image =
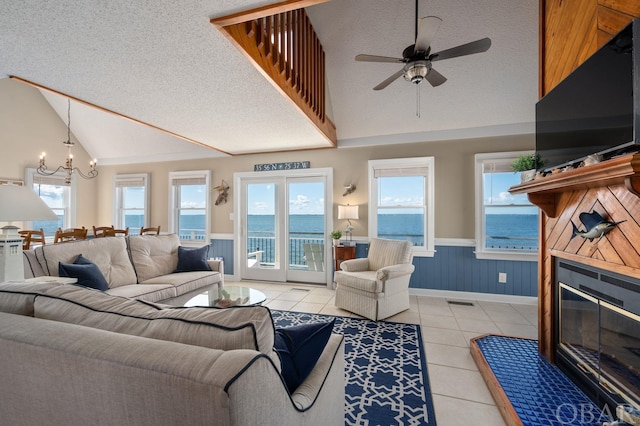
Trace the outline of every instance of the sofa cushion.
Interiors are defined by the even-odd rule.
[[[127,334],[224,350],[239,349],[251,349],[259,351],[271,357],[279,368],[279,360],[273,349],[275,329],[269,309],[261,306],[241,307],[224,309],[210,308],[178,308],[162,309],[152,304],[126,298],[118,297],[94,290],[72,285],[68,285],[51,289],[47,293],[36,298],[34,309],[34,317],[76,324]]]
[[[34,316],[34,301],[36,296],[45,292],[54,287],[62,285],[61,283],[55,282],[34,283],[16,282],[8,282],[4,283],[0,283],[0,311],[19,315]]]
[[[175,272],[207,271],[212,270],[207,261],[209,253],[210,245],[206,245],[199,248],[197,248],[178,246],[178,264]]]
[[[136,276],[127,251],[125,238],[96,238],[88,240],[69,242],[62,244],[47,244],[34,249],[36,257],[47,275],[58,276],[58,262],[71,263],[81,254],[96,264],[102,273],[110,288],[137,283]]]
[[[140,285],[152,285],[167,284],[172,285],[175,289],[176,295],[178,296],[206,286],[221,282],[222,281],[221,274],[216,271],[194,271],[192,272],[186,272],[174,273],[160,276],[141,282]]]
[[[178,262],[178,248],[180,244],[177,234],[169,234],[167,235],[147,235],[131,236],[127,237],[131,259],[139,283],[143,282],[156,277],[173,273],[176,269]]]
[[[151,302],[161,301],[177,297],[176,289],[173,285],[167,284],[150,284],[146,285],[132,284],[134,285],[122,286],[113,288],[106,291],[110,295],[122,297],[139,299]]]
[[[399,264],[410,264],[412,261],[413,253],[411,243],[407,241],[389,240],[386,239],[372,238],[370,243],[368,259],[369,261],[369,268],[372,270],[377,270],[387,266]]]
[[[275,344],[275,349],[280,358],[281,364],[281,374],[290,393],[293,393],[306,378],[310,374],[321,355],[327,343],[332,332],[335,320],[325,323],[315,323],[305,324],[284,328],[276,329]]]
[[[82,286],[104,291],[108,290],[108,284],[106,280],[97,265],[79,254],[73,264],[59,262],[59,268],[58,275],[61,277],[69,277],[78,279],[77,284]]]
[[[377,280],[377,275],[376,271],[347,272],[341,271],[336,271],[336,277],[339,277],[339,285],[341,286],[354,288],[362,291],[374,293],[380,293],[384,291],[383,282]]]
[[[26,279],[48,275],[42,268],[41,264],[39,263],[34,250],[32,249],[30,250],[23,250],[24,277]]]

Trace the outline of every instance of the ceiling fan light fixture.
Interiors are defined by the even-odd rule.
[[[404,68],[404,76],[405,80],[415,84],[421,83],[428,73],[430,69],[429,65],[427,61],[415,61],[407,64]]]

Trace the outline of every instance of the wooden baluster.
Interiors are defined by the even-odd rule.
[[[274,67],[274,75],[278,75],[279,63],[279,58],[280,54],[279,47],[279,30],[280,32],[279,23],[279,15],[273,15],[273,33],[272,37],[273,43],[273,50],[272,63]]]
[[[261,18],[254,21],[256,26],[256,37],[257,47],[260,54],[264,58],[267,54],[266,47],[267,47],[264,41],[265,33],[265,18]]]
[[[286,30],[287,38],[287,55],[286,78],[287,84],[292,87],[292,68],[293,40],[292,42],[293,34],[293,15],[292,11],[287,11],[287,26]]]
[[[301,68],[301,42],[302,38],[301,33],[301,13],[296,10],[295,13],[295,20],[294,27],[295,27],[293,39],[295,48],[294,49],[294,85],[298,96],[301,92],[300,76]]]
[[[271,38],[272,32],[272,21],[273,17],[271,16],[267,16],[269,17],[265,17],[265,33],[266,57],[267,59],[271,59],[273,52],[273,46]]]
[[[325,106],[326,98],[325,100],[326,93],[325,82],[326,84],[325,56],[324,50],[321,53],[321,66],[320,70],[321,74],[320,81],[321,86],[320,93],[321,97],[320,102],[320,110],[319,117],[324,123],[325,117]]]

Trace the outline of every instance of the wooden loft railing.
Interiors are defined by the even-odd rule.
[[[228,17],[211,19],[211,23],[221,30],[248,58],[262,73],[270,81],[302,111],[322,134],[335,146],[337,142],[335,125],[326,115],[325,54],[322,46],[304,9],[291,9],[314,2],[304,1],[296,2],[288,1],[265,8],[250,11]]]

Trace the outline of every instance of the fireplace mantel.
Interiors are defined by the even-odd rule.
[[[550,175],[515,186],[510,189],[511,194],[526,194],[531,202],[543,210],[548,217],[556,218],[560,212],[558,210],[558,199],[557,194],[578,189],[593,188],[623,184],[632,193],[640,198],[640,154],[629,154],[600,163]]]
[[[628,154],[596,164],[542,177],[510,188],[511,194],[527,194],[530,201],[542,210],[539,222],[538,292],[538,316],[539,350],[549,361],[554,362],[553,346],[556,332],[554,328],[556,283],[554,267],[555,258],[561,258],[640,279],[640,170],[640,154]],[[580,213],[598,211],[605,219],[623,222],[603,237],[591,240],[573,236],[573,226],[584,229],[580,219]]]

